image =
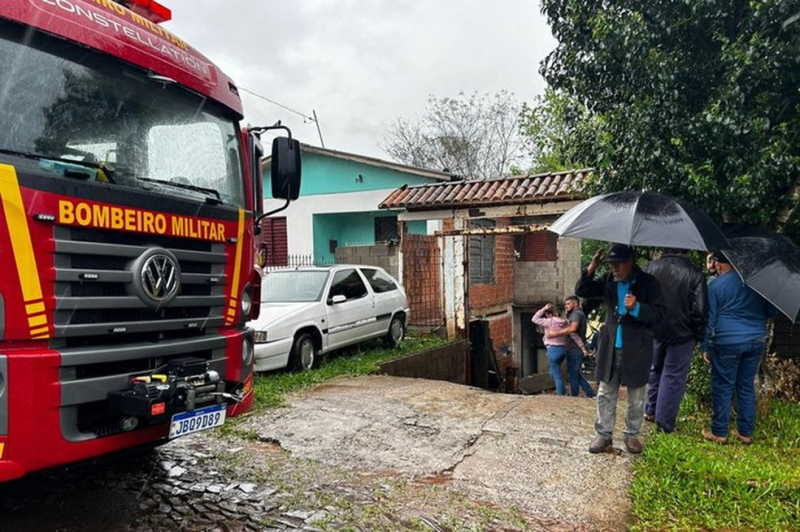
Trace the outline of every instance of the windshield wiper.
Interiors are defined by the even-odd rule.
[[[44,154],[40,154],[0,148],[0,153],[15,156],[41,161],[54,161],[70,165],[80,166],[92,169],[101,173],[102,181],[104,180],[110,183],[114,183],[114,174],[112,170],[103,164],[71,159]],[[66,177],[75,177],[85,179],[90,176],[65,168],[62,174]]]
[[[137,180],[159,184],[206,194],[206,201],[221,204],[223,203],[221,196],[217,190],[190,184],[156,179],[141,177],[137,177]],[[215,198],[209,197],[213,195]]]

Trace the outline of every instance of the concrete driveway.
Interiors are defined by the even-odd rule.
[[[406,475],[414,479],[434,479],[467,494],[472,500],[507,508],[514,508],[543,520],[551,519],[559,530],[624,530],[629,521],[631,504],[627,492],[631,477],[632,456],[622,449],[620,420],[624,419],[625,403],[621,400],[614,448],[599,455],[588,454],[587,447],[593,436],[594,400],[548,395],[529,396],[500,394],[447,382],[382,376],[337,379],[289,396],[289,406],[250,416],[241,427],[255,432],[262,441],[276,442],[295,457],[310,459],[364,473]]]

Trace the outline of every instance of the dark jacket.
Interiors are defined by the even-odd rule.
[[[642,271],[638,266],[634,266],[630,292],[636,297],[640,307],[638,317],[627,314],[620,317],[617,310],[618,306],[617,287],[612,273],[596,278],[588,276],[586,269],[576,285],[575,292],[579,297],[590,298],[603,297],[608,308],[596,354],[596,375],[598,380],[606,382],[611,380],[614,357],[614,347],[618,323],[622,325],[622,359],[620,381],[623,386],[638,387],[647,384],[653,356],[653,326],[663,319],[666,310],[658,281],[652,276]]]
[[[668,344],[681,344],[691,340],[702,341],[708,317],[708,291],[705,277],[702,272],[685,257],[680,255],[664,255],[661,259],[650,262],[643,270],[652,275],[659,281],[667,310],[665,318],[654,327],[655,339]]]

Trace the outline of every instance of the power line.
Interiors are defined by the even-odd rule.
[[[313,122],[316,126],[322,148],[325,148],[325,146],[319,122],[317,116],[316,111],[312,109],[313,116],[309,116],[299,111],[293,109],[280,103],[240,86],[239,89],[254,96],[302,117],[305,122]]]
[[[258,98],[266,101],[270,103],[300,116],[305,120],[313,122],[316,122],[316,118],[305,114],[282,104],[259,94],[248,89],[243,87],[239,86],[239,90],[246,92]]]

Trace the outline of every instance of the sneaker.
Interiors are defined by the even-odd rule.
[[[724,444],[727,443],[727,438],[725,437],[714,435],[710,430],[702,430],[702,435],[704,439],[720,444]]]
[[[624,442],[625,446],[629,453],[634,454],[640,454],[643,449],[643,445],[639,439],[635,437],[631,436],[624,436]]]
[[[590,444],[588,449],[590,453],[601,453],[610,447],[612,443],[612,439],[603,437],[598,434]]]
[[[753,442],[753,438],[751,437],[744,436],[737,431],[739,430],[733,430],[732,433],[735,438],[745,445],[751,445]]]
[[[644,416],[644,420],[651,423],[655,421],[655,417],[654,414],[652,414],[646,413]]]

